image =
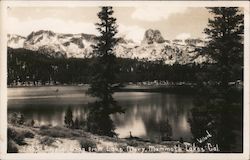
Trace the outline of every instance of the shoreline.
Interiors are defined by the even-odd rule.
[[[18,153],[81,153],[85,152],[106,153],[199,153],[204,151],[187,150],[187,148],[193,147],[193,144],[186,142],[182,142],[174,140],[164,141],[158,142],[154,142],[146,140],[134,138],[125,138],[111,137],[93,134],[82,129],[70,129],[65,127],[51,126],[46,126],[34,127],[23,125],[14,125],[8,123],[8,149],[16,148]]]
[[[163,93],[165,92],[172,93],[185,94],[194,93],[198,90],[197,89],[195,85],[147,85],[129,84],[115,90],[117,91],[114,92],[159,92]],[[50,85],[32,86],[7,86],[7,89],[24,88],[22,89],[28,88],[26,89],[37,88],[52,88],[63,87],[78,87],[84,89],[82,90],[87,90],[89,86],[88,84],[69,84],[65,85]]]

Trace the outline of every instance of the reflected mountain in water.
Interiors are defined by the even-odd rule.
[[[160,127],[162,122],[166,122],[168,120],[172,128],[172,140],[179,140],[182,136],[185,141],[190,141],[192,137],[192,134],[190,130],[190,124],[188,123],[188,119],[193,103],[192,96],[164,93],[136,92],[120,92],[114,94],[114,98],[121,107],[126,110],[124,114],[115,113],[110,115],[111,120],[114,122],[115,128],[115,132],[121,138],[129,137],[129,132],[131,132],[133,136],[149,139],[160,141],[161,139]],[[8,113],[17,112],[24,114],[26,119],[34,120],[37,125],[46,125],[50,124],[54,126],[58,125],[63,127],[64,123],[64,116],[69,106],[72,109],[73,119],[77,118],[81,122],[86,122],[87,119],[94,105],[94,101],[92,101],[82,93],[81,97],[60,98],[60,96],[56,97],[56,96],[48,98],[40,98],[21,99],[16,95],[12,96],[8,101]],[[60,91],[65,90],[65,91],[70,90],[69,94],[74,94],[72,87],[65,87],[65,89],[60,88]],[[12,94],[13,93],[19,94],[19,90],[25,90],[22,88],[13,88]],[[50,87],[41,87],[40,89],[45,91],[50,90]],[[65,92],[63,97],[69,97]],[[28,88],[30,94],[32,89],[33,88]],[[79,87],[75,87],[77,92]]]

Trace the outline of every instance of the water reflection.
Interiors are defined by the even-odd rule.
[[[191,97],[171,94],[149,93],[144,93],[144,98],[141,97],[135,100],[131,101],[132,100],[126,101],[128,100],[119,101],[120,105],[126,108],[125,114],[121,115],[113,115],[112,117],[117,124],[117,128],[116,130],[120,137],[129,137],[129,131],[131,131],[133,135],[140,137],[149,138],[152,140],[161,140],[161,135],[160,131],[161,123],[168,121],[172,128],[173,135],[171,139],[178,140],[182,137],[188,142],[192,136],[190,132],[190,127],[188,121],[189,111],[193,106]]]
[[[233,90],[222,93],[217,91],[217,93],[202,89],[193,102],[193,96],[162,93],[136,92],[120,92],[114,94],[114,99],[118,102],[110,105],[103,104],[85,95],[83,90],[78,90],[74,93],[74,88],[66,88],[62,96],[53,95],[49,93],[39,98],[36,93],[33,97],[32,94],[38,88],[26,88],[30,91],[26,93],[24,88],[13,88],[11,93],[14,95],[8,97],[8,113],[19,112],[24,114],[26,120],[34,120],[36,125],[64,125],[64,119],[66,111],[70,107],[72,111],[73,121],[79,121],[79,126],[85,128],[89,120],[89,131],[96,126],[100,126],[104,129],[108,128],[108,132],[104,132],[103,134],[112,136],[116,134],[122,138],[130,136],[130,132],[134,136],[157,141],[161,141],[166,139],[192,141],[201,146],[205,144],[199,144],[196,139],[205,136],[207,131],[213,135],[207,142],[218,144],[222,152],[242,152],[243,135],[242,131],[243,127],[243,118],[242,91]],[[119,114],[120,106],[125,109],[125,114]],[[46,91],[48,87],[40,87],[41,92]],[[104,112],[103,110],[106,105],[109,109]],[[164,126],[167,126],[172,129],[164,129]]]
[[[115,114],[109,114],[109,116],[103,116],[108,121],[112,120],[115,127],[113,128],[115,133],[117,133],[120,138],[129,137],[129,131],[134,136],[160,141],[161,139],[160,127],[162,122],[168,121],[172,129],[172,140],[179,140],[182,136],[184,140],[188,141],[192,138],[192,134],[190,130],[190,124],[188,123],[188,119],[190,111],[193,106],[192,97],[180,95],[163,93],[128,92],[114,93],[114,98],[120,106],[125,109],[125,113],[121,114],[113,112]],[[74,122],[77,117],[80,122],[86,122],[88,115],[101,112],[98,107],[94,108],[94,106],[101,106],[99,105],[95,105],[94,101],[90,102],[88,98],[84,99],[85,96],[78,98],[67,98],[62,99],[58,97],[42,99],[8,99],[8,112],[20,112],[24,114],[26,118],[35,120],[36,125],[45,125],[49,124],[54,125],[64,125],[64,120],[65,112],[69,106],[72,110]],[[97,120],[97,115],[92,118]]]
[[[89,104],[89,112],[87,118],[87,130],[95,134],[102,135],[111,136],[109,137],[117,136],[117,134],[115,132],[115,126],[113,121],[110,116],[111,114],[118,113],[124,113],[124,110],[118,105],[116,101],[96,101],[96,102]]]

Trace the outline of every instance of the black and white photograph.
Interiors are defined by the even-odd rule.
[[[237,5],[168,5],[168,3],[159,3],[159,5],[135,5],[131,2],[126,5],[119,5],[119,3],[102,3],[94,5],[86,5],[77,5],[31,5],[5,5],[6,59],[6,154],[15,155],[19,153],[69,153],[92,154],[143,153],[143,155],[164,153],[175,154],[183,153],[195,155],[201,153],[232,153],[243,154],[247,138],[244,131],[248,131],[249,124],[245,120],[248,111],[245,101],[249,98],[245,94],[246,78],[246,60],[246,52],[245,32],[249,25],[244,22],[249,15],[248,3]]]

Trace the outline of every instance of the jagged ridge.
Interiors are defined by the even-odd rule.
[[[142,41],[139,45],[130,40],[130,41],[120,38],[116,47],[115,48],[115,52],[117,57],[137,59],[150,61],[154,61],[159,60],[163,61],[167,64],[172,64],[177,63],[181,64],[194,63],[202,63],[208,60],[208,58],[203,56],[198,56],[196,52],[194,52],[195,48],[204,44],[203,40],[197,39],[188,39],[184,41],[180,40],[176,40],[170,41],[163,38],[159,30],[154,30],[150,29],[145,32],[144,37]],[[91,57],[92,48],[91,45],[95,44],[97,39],[96,35],[86,34],[67,34],[55,33],[51,31],[43,30],[39,30],[41,31],[33,32],[26,37],[15,35],[8,35],[8,47],[15,48],[22,48],[34,51],[38,51],[40,53],[55,57],[74,58],[86,58]]]

